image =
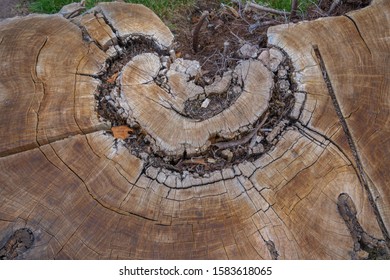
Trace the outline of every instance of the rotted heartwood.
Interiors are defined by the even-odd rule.
[[[0,141],[0,257],[34,259],[310,259],[389,258],[390,207],[387,168],[390,163],[388,119],[389,105],[386,96],[389,88],[387,64],[389,44],[384,38],[388,31],[389,1],[375,0],[368,7],[342,16],[325,18],[314,21],[271,26],[267,33],[267,43],[247,40],[235,41],[235,48],[222,44],[219,51],[234,63],[217,64],[218,68],[203,69],[204,64],[193,58],[206,49],[201,45],[207,37],[199,37],[199,50],[190,56],[174,48],[179,46],[172,33],[153,12],[141,5],[118,3],[102,3],[80,15],[67,19],[59,15],[34,15],[5,20],[0,23],[0,89],[2,117],[0,124],[3,135]]]

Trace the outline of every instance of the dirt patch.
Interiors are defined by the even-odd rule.
[[[29,10],[28,8],[30,1],[28,0],[1,0],[0,3],[0,20],[2,19],[9,18],[17,16],[23,16],[29,14]]]
[[[256,26],[257,15],[250,13],[248,14],[226,6],[221,6],[216,3],[210,3],[210,1],[198,1],[196,7],[186,15],[184,14],[179,16],[172,21],[176,42],[175,48],[178,57],[182,57],[186,59],[196,60],[200,63],[204,77],[213,77],[215,74],[220,75],[229,68],[233,68],[241,58],[238,51],[245,43],[258,46],[260,48],[266,48],[266,32],[268,24],[261,26]],[[193,31],[204,11],[208,11],[209,15],[201,27],[198,36],[198,53],[193,50]],[[283,22],[275,20],[275,25]]]
[[[328,16],[327,12],[331,9],[333,0],[321,0],[309,7],[306,13],[299,13],[293,18],[252,10],[245,10],[244,6],[236,5],[230,6],[222,5],[214,1],[199,0],[195,6],[191,9],[188,8],[178,12],[176,16],[167,23],[172,28],[176,38],[176,42],[175,49],[178,57],[199,61],[202,67],[203,75],[211,77],[216,74],[221,75],[228,68],[233,68],[241,58],[238,50],[246,43],[257,46],[259,49],[267,47],[267,31],[270,26],[282,24],[290,22],[298,22],[302,20],[312,20],[322,17]],[[353,10],[360,9],[370,4],[371,0],[346,0],[334,7],[329,15],[333,16],[342,15]],[[203,11],[208,11],[209,15],[199,31],[199,49],[196,53],[193,48],[193,32],[201,17]],[[225,44],[227,42],[230,44],[226,51]]]
[[[340,3],[336,5],[332,4],[337,2],[333,0],[320,0],[317,5],[313,5],[309,7],[306,17],[309,20],[315,19],[320,17],[333,16],[338,16],[343,15],[351,11],[363,8],[367,6],[371,3],[371,0],[345,0],[340,2]]]

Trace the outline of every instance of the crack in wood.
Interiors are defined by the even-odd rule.
[[[359,35],[359,36],[367,49],[371,56],[372,56],[371,50],[370,49],[363,37],[358,26],[356,21],[350,16],[346,14],[344,16],[351,21],[354,25]]]
[[[95,12],[95,17],[97,17],[97,14],[101,15],[103,20],[105,21],[105,22],[110,28],[115,35],[118,41],[118,44],[121,46],[125,45],[123,38],[120,37],[118,31],[109,20],[107,16],[105,14],[103,10],[99,11],[101,12]]]
[[[330,96],[341,125],[347,138],[348,143],[354,157],[358,172],[357,174],[360,182],[363,186],[367,192],[370,203],[373,208],[376,218],[383,235],[385,238],[388,247],[390,247],[390,237],[389,232],[384,223],[381,215],[374,199],[368,183],[367,177],[356,145],[348,126],[347,122],[344,117],[339,103],[338,101],[324,61],[319,48],[318,45],[312,45],[313,49],[316,56],[318,60],[321,71]]]
[[[49,159],[49,158],[42,149],[41,147],[42,146],[38,147],[42,154],[49,163],[57,169],[61,171],[62,171],[53,161]]]
[[[70,241],[79,229],[84,223],[88,218],[96,207],[96,204],[95,206],[91,208],[87,215],[85,217],[80,223],[74,231],[70,236],[63,244],[56,254],[57,257],[62,251],[65,247]],[[61,244],[60,241],[59,244]]]
[[[77,120],[76,113],[76,101],[77,97],[76,93],[77,87],[77,73],[79,72],[79,68],[81,63],[84,59],[89,53],[90,52],[90,48],[88,48],[87,52],[79,61],[76,67],[76,72],[74,76],[73,96],[73,117],[74,121],[78,128],[80,132],[82,132],[84,135],[85,133],[79,124]]]
[[[39,116],[42,105],[44,99],[46,94],[45,83],[42,81],[39,82],[42,85],[43,93],[42,91],[42,96],[41,100],[37,100],[39,105],[38,106],[38,110],[34,113],[36,113],[36,119],[37,117],[36,124],[36,135],[35,140],[38,145],[42,145],[41,144],[38,139],[39,129],[40,116]],[[45,40],[38,51],[35,61],[34,73],[37,80],[40,80],[38,76],[38,73],[37,69],[38,65],[39,57],[42,51],[48,40],[48,37],[46,36]],[[34,84],[39,83],[33,79],[34,83]],[[35,92],[34,95],[35,97]]]
[[[88,185],[80,175],[63,160],[54,148],[55,147],[52,147],[54,152],[61,161],[68,169],[68,170],[76,176],[84,186],[86,189],[89,196],[101,206],[106,209],[116,213],[120,215],[127,216],[136,216],[143,219],[151,221],[157,221],[154,219],[152,219],[133,212],[125,211],[115,207],[111,207],[99,199],[99,198],[94,195],[92,191]]]
[[[307,130],[321,137],[325,140],[330,142],[331,144],[335,146],[338,151],[349,161],[349,163],[353,168],[356,173],[357,176],[359,176],[359,172],[355,166],[351,163],[355,160],[349,158],[349,155],[334,141],[329,137],[322,133],[315,130],[316,129],[311,128],[307,125],[304,124],[299,121],[294,124],[294,125],[298,130],[299,132],[310,140],[311,138],[315,139],[314,137],[310,136],[311,135],[304,130]],[[324,143],[323,142],[319,142],[321,147]],[[318,141],[317,139],[314,141]]]
[[[66,136],[56,137],[50,140],[48,140],[48,142],[44,144],[38,144],[38,146],[34,146],[28,145],[7,151],[7,153],[1,154],[0,152],[0,158],[5,158],[9,156],[20,154],[33,149],[37,148],[41,149],[40,148],[50,144],[54,144],[54,143],[62,141],[68,138],[70,138],[69,137],[69,135]],[[98,131],[91,131],[93,132],[82,134],[77,133],[70,135],[71,136],[86,136],[92,134],[93,134]]]

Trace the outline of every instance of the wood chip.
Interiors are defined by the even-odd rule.
[[[129,134],[133,133],[133,129],[132,129],[127,126],[115,126],[117,127],[112,127],[111,131],[112,131],[114,138],[118,139],[122,139],[122,140],[126,139],[129,135]]]

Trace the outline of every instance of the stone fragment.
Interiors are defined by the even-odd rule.
[[[277,82],[277,86],[280,91],[284,91],[283,92],[288,90],[290,86],[290,84],[288,80],[286,80],[282,79],[284,80],[280,80]]]
[[[221,152],[223,158],[224,158],[228,161],[230,162],[231,161],[233,157],[233,153],[228,149],[226,149]]]
[[[202,102],[201,107],[203,108],[207,108],[210,102],[210,100],[211,99],[207,98]]]
[[[270,64],[270,54],[269,50],[266,50],[262,51],[258,58],[263,64],[265,66],[268,68],[269,68]]]
[[[287,77],[288,72],[287,71],[286,69],[280,69],[277,74],[278,76],[278,78],[282,79],[286,79]]]
[[[244,59],[252,58],[256,58],[258,56],[258,52],[259,50],[257,46],[246,43],[239,49],[239,56]]]
[[[265,150],[263,145],[262,144],[258,144],[256,145],[251,149],[251,153],[254,154],[259,154],[264,152]]]

